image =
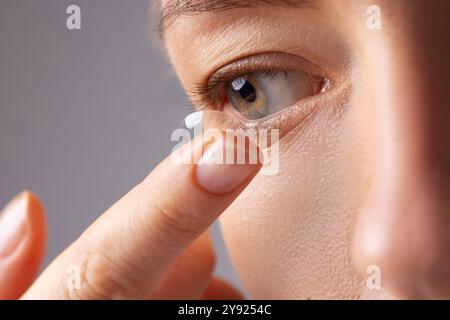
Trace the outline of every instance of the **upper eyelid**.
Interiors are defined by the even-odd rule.
[[[229,62],[212,73],[212,74],[207,80],[217,78],[223,75],[229,74],[234,72],[237,76],[240,71],[240,73],[249,73],[266,69],[292,69],[301,70],[307,73],[325,77],[326,73],[322,68],[300,56],[288,53],[276,52],[262,52],[264,53],[252,54],[252,55]],[[275,64],[278,67],[274,67]]]

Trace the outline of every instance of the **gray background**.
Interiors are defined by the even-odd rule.
[[[189,104],[163,52],[161,43],[154,39],[156,22],[148,13],[149,0],[0,0],[0,203],[5,204],[23,189],[30,189],[39,195],[46,207],[49,227],[49,244],[45,261],[46,265],[104,211],[151,171],[171,150],[170,135],[189,111]],[[236,285],[241,286],[226,255],[217,224],[213,228],[218,257],[217,274],[230,280]],[[81,7],[81,30],[69,31],[66,27],[66,7],[74,3]]]

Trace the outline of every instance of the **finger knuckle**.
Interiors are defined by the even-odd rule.
[[[172,234],[175,239],[179,236],[184,236],[193,237],[197,235],[201,232],[198,221],[197,220],[196,215],[188,211],[179,209],[176,205],[161,204],[156,200],[152,205],[156,221],[159,222],[159,226],[167,233]]]
[[[129,297],[140,297],[144,294],[138,280],[133,277],[131,272],[128,272],[126,268],[116,262],[106,254],[100,251],[95,251],[83,255],[79,262],[80,274],[80,286],[75,288],[66,286],[63,295],[65,299],[74,300],[102,300],[123,299]]]

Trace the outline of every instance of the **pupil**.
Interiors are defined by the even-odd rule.
[[[247,81],[245,83],[238,92],[242,99],[243,99],[247,102],[251,103],[255,102],[256,98],[256,91],[254,87]]]

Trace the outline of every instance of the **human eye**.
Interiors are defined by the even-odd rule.
[[[325,91],[330,87],[331,82],[320,68],[298,56],[280,53],[266,53],[268,54],[255,55],[236,61],[221,68],[210,77],[205,85],[199,85],[192,94],[194,102],[198,106],[229,113],[245,122],[262,122],[280,115],[291,106],[300,104],[304,101]]]

